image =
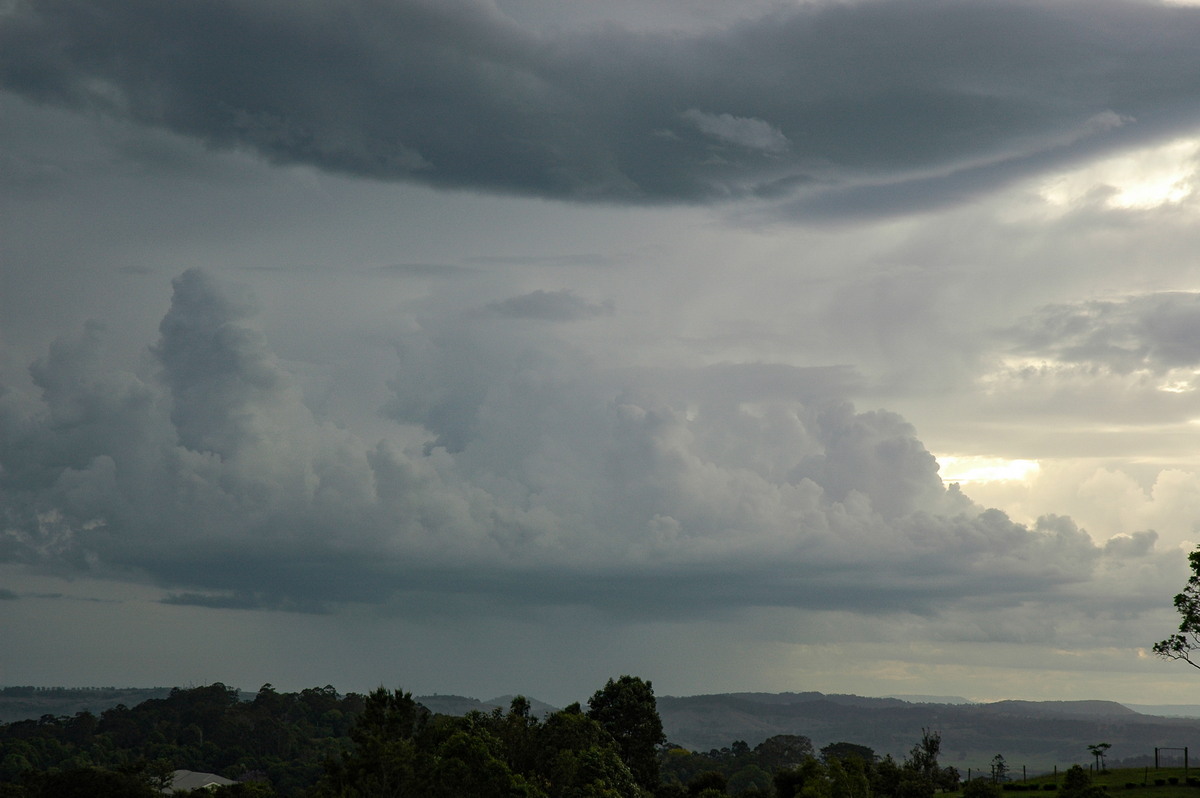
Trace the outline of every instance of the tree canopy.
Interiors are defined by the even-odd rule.
[[[282,694],[266,683],[252,698],[222,684],[171,691],[166,697],[104,711],[0,724],[0,798],[52,798],[159,795],[175,769],[217,773],[236,782],[202,794],[218,798],[457,798],[472,796],[507,798],[705,798],[728,795],[744,798],[929,798],[936,789],[953,789],[958,781],[943,778],[951,769],[937,766],[941,735],[926,729],[902,765],[888,756],[879,761],[870,748],[845,742],[825,746],[818,757],[808,736],[779,734],[752,747],[742,740],[705,753],[667,745],[650,681],[626,675],[608,681],[589,701],[586,712],[577,704],[536,717],[527,698],[516,696],[508,708],[457,716],[432,714],[406,691],[380,688],[366,695],[339,695],[331,686]]]
[[[597,721],[603,729],[609,733],[616,742],[622,758],[641,786],[651,788],[659,783],[658,747],[666,741],[660,717],[657,710],[651,682],[626,674],[615,680],[611,679],[589,699],[589,717]]]
[[[1152,646],[1154,653],[1165,659],[1182,661],[1200,670],[1200,662],[1193,658],[1200,649],[1200,547],[1189,554],[1189,562],[1192,573],[1183,591],[1174,597],[1174,606],[1182,618],[1177,632]]]

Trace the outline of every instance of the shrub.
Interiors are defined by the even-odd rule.
[[[964,784],[962,792],[962,798],[999,798],[1001,791],[999,787],[986,778],[976,778]]]

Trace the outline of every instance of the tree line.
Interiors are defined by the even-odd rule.
[[[732,795],[748,798],[929,798],[937,791],[958,789],[959,772],[939,766],[940,734],[927,729],[906,758],[878,757],[869,747],[843,742],[815,750],[807,736],[778,734],[753,747],[742,741],[707,752],[689,751],[666,742],[650,682],[629,675],[610,680],[586,702],[535,718],[529,701],[518,695],[508,708],[456,716],[433,714],[406,692],[381,688],[367,694],[340,694],[331,686],[281,694],[268,683],[249,702],[224,684],[172,690],[167,697],[109,709],[98,715],[50,716],[0,725],[0,798],[90,798],[156,796],[169,789],[173,769],[215,772],[239,781],[204,795],[262,798],[462,798],[466,796],[529,798],[704,798]]]

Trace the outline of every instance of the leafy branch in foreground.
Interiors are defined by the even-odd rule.
[[[1156,655],[1165,659],[1182,661],[1200,670],[1200,662],[1192,658],[1200,654],[1200,548],[1188,555],[1192,574],[1183,591],[1174,597],[1174,606],[1182,617],[1178,632],[1155,644],[1152,649]]]

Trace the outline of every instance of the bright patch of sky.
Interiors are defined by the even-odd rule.
[[[1161,206],[1178,204],[1193,193],[1198,165],[1197,156],[1200,151],[1200,138],[1188,137],[1107,158],[1046,179],[1042,183],[1040,194],[1049,204],[1066,210],[1097,197],[1110,209],[1147,210]]]
[[[937,457],[940,468],[940,475],[945,483],[957,483],[967,486],[975,483],[1005,481],[1027,482],[1036,476],[1040,468],[1038,461],[1021,459],[1009,460],[995,457],[963,455],[942,455]]]

